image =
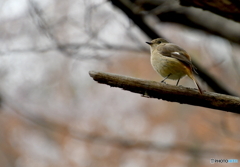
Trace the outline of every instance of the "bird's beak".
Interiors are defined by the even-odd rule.
[[[145,42],[150,45],[153,43],[151,42]]]

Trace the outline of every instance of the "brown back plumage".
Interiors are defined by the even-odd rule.
[[[185,50],[174,44],[170,43],[166,43],[166,44],[163,45],[165,46],[160,46],[160,44],[157,48],[157,49],[161,55],[174,58],[178,60],[184,64],[189,67],[196,73],[197,73],[196,71],[196,67],[192,64],[190,56],[189,56]]]

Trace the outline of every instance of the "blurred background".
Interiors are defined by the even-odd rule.
[[[0,118],[0,161],[1,167],[68,167],[157,167],[161,166],[170,167],[201,167],[210,166],[210,159],[240,159],[240,138],[239,134],[240,126],[238,115],[216,110],[146,98],[120,89],[97,83],[88,75],[91,70],[107,72],[161,82],[162,78],[151,68],[149,47],[145,42],[159,36],[163,37],[187,50],[199,70],[199,75],[197,79],[204,90],[218,92],[238,96],[240,92],[240,73],[239,62],[240,24],[210,12],[191,7],[182,7],[177,0],[142,0],[43,0],[0,0],[0,7],[0,97],[1,101]],[[179,82],[182,86],[195,88],[194,83],[186,77]],[[216,164],[222,166],[239,166],[240,162],[236,164]],[[169,84],[176,84],[176,81],[167,80]]]

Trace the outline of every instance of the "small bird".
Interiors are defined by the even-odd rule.
[[[197,73],[194,66],[191,61],[191,59],[187,52],[183,49],[176,45],[172,43],[170,43],[166,40],[162,38],[159,38],[155,39],[150,42],[145,42],[150,45],[151,57],[151,64],[155,71],[159,74],[165,78],[160,82],[164,82],[167,79],[178,80],[176,86],[177,86],[181,78],[187,75],[193,80],[199,91],[202,95],[202,91],[200,87],[196,81],[194,77],[193,72]]]

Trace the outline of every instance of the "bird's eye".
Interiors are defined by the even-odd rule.
[[[162,43],[160,42],[162,41],[158,41],[158,44]]]

